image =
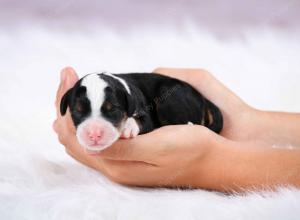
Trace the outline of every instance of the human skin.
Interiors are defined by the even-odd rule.
[[[300,136],[300,114],[261,111],[253,108],[248,105],[205,70],[197,69],[185,69],[157,68],[154,72],[174,77],[185,81],[189,83],[221,109],[224,119],[224,127],[220,135],[219,135],[200,125],[175,125],[162,127],[146,134],[140,135],[132,139],[120,139],[111,146],[95,156],[87,154],[82,146],[77,141],[75,128],[72,122],[69,110],[63,118],[59,110],[60,100],[64,93],[76,83],[78,77],[72,68],[68,67],[61,71],[61,83],[57,92],[56,102],[57,118],[52,125],[58,136],[59,140],[65,147],[67,153],[80,162],[101,172],[113,181],[126,185],[155,187],[159,186],[168,187],[187,187],[200,188],[227,192],[231,191],[240,192],[251,189],[274,189],[279,185],[288,185],[300,187]]]

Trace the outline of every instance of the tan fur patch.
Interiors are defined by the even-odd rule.
[[[210,126],[213,122],[214,121],[213,116],[210,110],[208,109],[207,113],[208,113],[209,124]]]

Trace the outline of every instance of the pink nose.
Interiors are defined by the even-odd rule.
[[[101,130],[103,129],[97,128],[95,129],[89,130],[87,131],[87,135],[90,141],[96,142],[100,140],[102,136],[103,131]]]

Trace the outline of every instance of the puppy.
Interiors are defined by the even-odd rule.
[[[165,125],[190,124],[199,124],[207,127],[217,133],[221,132],[223,125],[223,119],[220,110],[212,103],[206,99],[190,85],[180,80],[158,74],[142,73],[114,74],[104,73],[98,74],[89,74],[80,79],[72,88],[67,91],[62,98],[60,106],[61,115],[65,115],[68,106],[76,129],[76,134],[79,142],[89,153],[94,154],[113,144],[119,138],[133,138],[139,134],[143,134]]]

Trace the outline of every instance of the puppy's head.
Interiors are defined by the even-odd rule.
[[[87,150],[95,152],[100,151],[109,146],[119,138],[122,131],[122,127],[126,119],[134,114],[135,106],[134,101],[131,95],[130,89],[124,80],[111,74],[101,73],[103,74],[89,74],[79,80],[74,86],[65,93],[61,100],[60,109],[62,115],[66,114],[67,106],[69,108],[73,122],[76,128],[76,133],[79,143],[84,146]]]

